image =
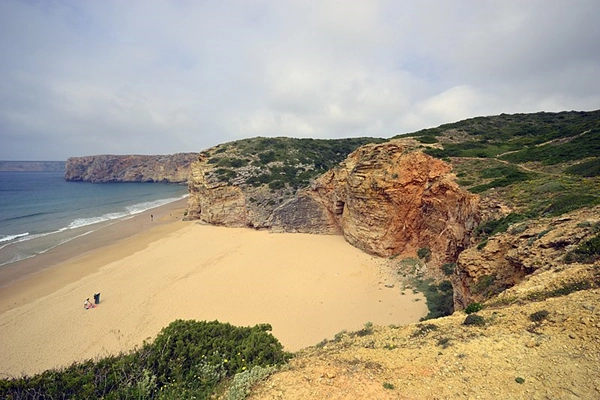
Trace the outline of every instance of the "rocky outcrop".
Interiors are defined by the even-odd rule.
[[[420,248],[428,248],[431,252],[433,261],[437,263],[455,259],[459,252],[470,244],[470,233],[479,221],[477,205],[479,197],[461,189],[454,181],[450,165],[419,152],[408,152],[396,142],[363,146],[349,156],[345,161],[316,180],[312,187],[305,191],[305,195],[311,196],[325,211],[321,219],[328,222],[327,230],[341,232],[349,243],[369,253],[385,257],[405,253],[414,253]],[[274,222],[281,221],[281,229],[290,230],[281,216],[287,212],[287,204],[276,210]],[[297,226],[291,226],[292,230],[303,231]]]
[[[585,208],[559,217],[531,220],[511,225],[506,232],[495,235],[477,246],[468,249],[461,253],[457,260],[456,273],[453,280],[455,310],[461,310],[473,302],[483,302],[528,279],[534,280],[548,272],[555,278],[561,271],[579,267],[579,263],[567,264],[565,257],[569,252],[585,241],[590,239],[600,231],[600,206]],[[552,287],[547,283],[537,285],[539,290]]]
[[[190,164],[197,159],[197,153],[179,153],[171,155],[102,155],[79,157],[72,157],[68,159],[66,164],[65,181],[82,181],[95,183],[116,182],[154,182],[177,183],[186,183],[188,179]]]
[[[275,231],[342,234],[348,242],[372,254],[386,257],[402,253],[415,253],[420,247],[431,250],[432,262],[439,263],[455,259],[459,252],[469,244],[471,231],[478,223],[478,197],[459,188],[448,164],[419,152],[407,151],[398,141],[380,144],[370,144],[359,148],[337,167],[322,175],[307,188],[301,189],[294,195],[284,190],[275,190],[243,184],[243,180],[231,183],[220,179],[206,157],[200,155],[199,160],[192,166],[189,184],[188,217],[219,225],[270,228]],[[244,172],[238,171],[241,177]]]

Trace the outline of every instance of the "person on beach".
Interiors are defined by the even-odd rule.
[[[84,303],[84,307],[86,310],[94,307],[94,306],[89,300],[89,298],[87,298]]]

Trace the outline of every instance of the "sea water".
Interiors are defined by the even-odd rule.
[[[107,183],[97,184],[82,182],[68,182],[64,180],[64,172],[0,172],[0,267],[36,256],[72,240],[147,210],[179,200],[187,196],[187,187],[183,185],[152,183]]]

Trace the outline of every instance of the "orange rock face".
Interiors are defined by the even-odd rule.
[[[334,216],[338,227],[348,242],[370,253],[382,256],[388,256],[415,251],[420,248],[429,248],[435,261],[454,260],[457,254],[469,244],[470,233],[479,221],[477,209],[478,197],[461,189],[454,181],[449,164],[419,152],[405,152],[403,147],[393,142],[363,146],[350,155],[339,167],[328,172],[319,178],[310,192]]]

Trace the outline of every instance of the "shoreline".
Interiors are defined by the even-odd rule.
[[[281,233],[204,225],[194,221],[181,221],[184,208],[176,202],[139,215],[136,219],[123,221],[113,225],[113,229],[94,237],[82,237],[89,243],[75,243],[53,266],[17,281],[0,291],[0,376],[31,375],[51,368],[68,366],[72,363],[130,351],[156,336],[160,330],[176,319],[215,320],[241,326],[269,323],[273,328],[272,333],[288,351],[296,351],[315,344],[343,330],[360,330],[368,321],[378,325],[400,325],[416,322],[427,313],[427,307],[422,294],[407,293],[403,296],[395,274],[384,273],[382,259],[367,254],[345,242],[342,236]],[[90,310],[83,309],[83,301],[97,292],[101,293],[99,306]]]
[[[32,301],[37,297],[48,295],[67,283],[71,283],[97,270],[101,267],[102,262],[95,262],[94,253],[101,250],[110,252],[111,248],[123,241],[127,240],[163,225],[181,221],[187,204],[187,197],[140,213],[132,217],[101,228],[87,235],[79,237],[39,255],[0,268],[0,314],[11,308],[20,306]],[[127,255],[122,250],[114,254],[114,260]],[[68,267],[64,268],[65,264],[77,263]]]

